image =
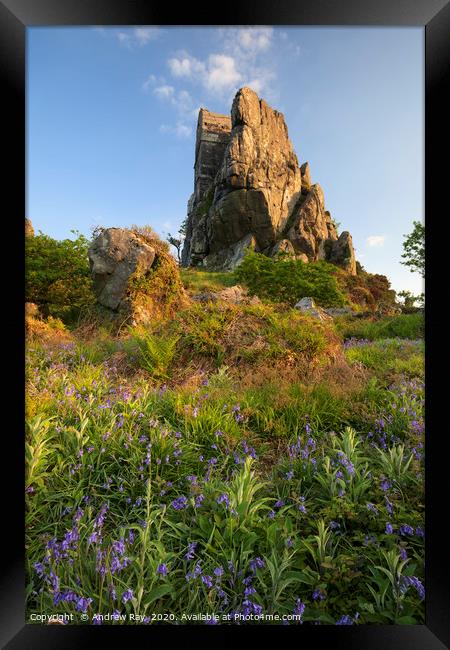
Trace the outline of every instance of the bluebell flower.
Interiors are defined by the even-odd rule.
[[[218,578],[220,578],[224,573],[224,569],[221,567],[223,566],[219,566],[214,569],[214,575]]]
[[[257,557],[249,561],[249,565],[250,569],[254,572],[256,572],[256,569],[263,568],[265,567],[265,562],[259,557]]]
[[[401,524],[399,531],[400,535],[412,535],[414,534],[414,530],[413,529],[410,525],[404,524],[402,526]]]
[[[205,498],[203,494],[200,494],[196,497],[195,502],[195,507],[198,508],[200,507],[204,499]]]
[[[124,604],[133,598],[133,590],[129,589],[122,594],[122,600]]]
[[[293,614],[300,617],[300,623],[301,621],[302,623],[301,618],[303,615],[305,608],[305,604],[298,598],[296,601],[295,608],[294,606]]]
[[[222,493],[217,499],[217,503],[219,504],[224,503],[228,507],[230,503],[228,495],[226,493]]]
[[[185,554],[184,558],[189,561],[193,559],[194,558],[195,550],[198,544],[197,542],[193,542],[188,545],[188,549],[186,554]]]
[[[157,573],[163,576],[167,576],[167,575],[169,571],[167,565],[164,563],[160,564],[159,564],[157,568]]]
[[[185,509],[188,505],[188,501],[186,497],[184,496],[180,496],[171,503],[172,506],[174,510],[180,510]]]
[[[213,584],[211,577],[208,575],[202,575],[201,578],[203,583],[209,588],[210,588],[214,585]]]

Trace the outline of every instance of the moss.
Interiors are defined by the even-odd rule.
[[[132,231],[155,249],[156,253],[155,262],[146,274],[142,274],[139,269],[130,277],[127,298],[127,309],[132,313],[144,310],[153,318],[166,317],[174,313],[175,309],[184,299],[184,289],[177,263],[170,253],[168,243],[164,242],[148,227],[141,228],[133,226]]]

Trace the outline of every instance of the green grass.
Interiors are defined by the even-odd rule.
[[[424,624],[424,604],[414,587],[399,593],[395,581],[411,575],[423,580],[424,541],[416,529],[423,526],[423,343],[397,339],[370,342],[343,350],[359,379],[348,385],[338,378],[293,379],[280,368],[255,387],[241,382],[242,353],[261,335],[267,344],[250,372],[257,375],[274,365],[269,350],[290,351],[320,359],[332,330],[294,312],[277,312],[269,305],[242,308],[196,305],[168,323],[132,333],[130,339],[110,339],[105,332],[90,340],[61,345],[34,342],[27,345],[26,518],[27,616],[37,613],[75,614],[77,624],[91,624],[95,615],[116,611],[122,616],[138,615],[147,623],[193,623],[195,613],[228,615],[232,612],[292,615],[300,600],[306,606],[301,619],[306,623],[335,624],[345,613],[359,624]],[[207,355],[216,358],[220,350],[220,367],[205,372],[195,366],[196,377],[182,386],[171,382],[187,363]],[[119,360],[123,357],[146,372],[122,374]],[[131,624],[139,621],[127,618],[108,623]],[[318,589],[324,596],[323,601],[312,596]],[[400,533],[406,523],[414,533]],[[83,622],[79,616],[85,611],[90,618]],[[358,375],[358,363],[367,369]]]
[[[392,338],[418,339],[424,336],[424,316],[420,313],[413,314],[405,314],[389,317],[385,317],[379,320],[355,318],[346,316],[336,318],[335,323],[336,329],[345,339],[354,337],[355,338],[372,340]]]
[[[180,272],[182,281],[186,289],[193,293],[212,292],[216,292],[224,289],[227,287],[234,286],[237,282],[233,272],[214,272],[193,268],[180,269]]]
[[[360,346],[352,347],[346,350],[346,357],[352,363],[358,362],[367,368],[372,370],[380,377],[388,376],[393,374],[424,378],[424,344],[422,340],[412,341],[398,339],[374,340],[372,343],[368,342]]]

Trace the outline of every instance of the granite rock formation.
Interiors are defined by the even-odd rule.
[[[126,292],[129,280],[132,275],[138,273],[144,274],[152,267],[156,255],[154,249],[134,233],[129,230],[121,228],[107,228],[91,244],[88,253],[95,293],[98,301],[101,305],[112,310],[119,310],[126,297]]]
[[[27,218],[25,218],[25,237],[32,237],[35,235],[34,228],[33,228],[31,220]]]
[[[169,251],[168,244],[163,242],[151,228],[135,226],[131,229],[119,228],[109,228],[101,230],[91,244],[88,251],[94,290],[99,304],[103,309],[103,313],[121,327],[125,323],[132,325],[147,324],[155,319],[171,316],[177,308],[186,306],[188,299],[181,280],[177,263]]]
[[[182,255],[182,265],[187,266],[204,266],[214,269],[231,269],[238,265],[248,247],[267,255],[289,254],[307,261],[325,259],[343,267],[351,274],[356,274],[356,264],[351,237],[347,231],[338,236],[330,214],[325,208],[323,192],[318,184],[312,184],[309,163],[300,166],[288,136],[288,130],[282,114],[273,109],[250,88],[244,87],[237,92],[232,105],[231,118],[200,109],[197,131],[194,192],[189,200],[185,242]]]

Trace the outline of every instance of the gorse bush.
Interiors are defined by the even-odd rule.
[[[77,318],[82,308],[91,305],[95,302],[87,253],[89,242],[84,236],[72,230],[77,236],[74,240],[68,239],[59,241],[43,234],[25,238],[25,296],[27,302],[38,303],[45,315],[51,315],[70,322]]]
[[[343,306],[346,298],[339,288],[335,274],[336,267],[323,261],[309,263],[287,258],[271,258],[249,250],[235,272],[236,279],[246,284],[252,294],[256,294],[261,298],[281,302],[285,302],[293,306],[303,297],[308,296],[313,297],[319,305],[326,307],[336,307]]]

